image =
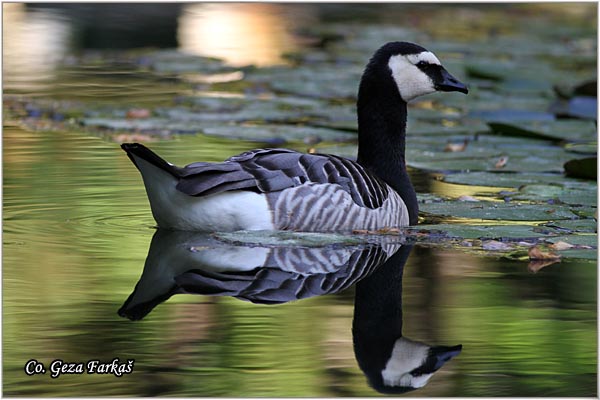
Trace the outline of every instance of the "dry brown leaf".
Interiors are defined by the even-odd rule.
[[[548,246],[550,248],[557,251],[566,250],[575,247],[575,246],[563,241],[559,241],[555,243]]]
[[[509,158],[508,156],[503,156],[499,158],[495,165],[495,168],[499,169],[504,167],[507,163]]]
[[[546,252],[542,251],[538,246],[534,246],[530,248],[529,247],[528,253],[530,260],[537,260],[535,261],[543,260],[545,261],[550,260],[554,260],[559,261],[561,257],[561,256],[557,254],[550,251]]]
[[[559,262],[561,260],[555,259],[551,260],[537,260],[531,261],[528,265],[528,270],[533,273],[536,273],[541,269],[545,267]]]

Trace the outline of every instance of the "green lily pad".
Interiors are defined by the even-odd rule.
[[[550,173],[532,173],[524,172],[520,173],[502,172],[494,172],[476,171],[478,172],[458,173],[447,174],[443,177],[444,182],[479,186],[502,187],[508,187],[517,188],[523,185],[541,183],[553,183],[559,181],[567,187],[575,185],[580,185],[582,181],[574,179],[565,178],[562,174]]]
[[[511,149],[510,151],[500,151],[493,155],[487,150],[481,150],[481,156],[468,156],[469,152],[450,153],[429,151],[421,152],[416,149],[407,149],[407,165],[417,169],[429,171],[494,171],[501,170],[507,172],[562,172],[564,162],[570,158],[564,149],[556,147],[546,146],[529,149],[524,147]]]
[[[355,141],[356,135],[350,132],[310,126],[290,125],[270,125],[227,125],[206,127],[201,130],[206,135],[245,140],[268,142],[276,140],[282,143],[288,141],[307,141],[311,142],[328,141],[340,142],[349,141]]]
[[[565,150],[573,153],[593,155],[597,154],[598,148],[598,142],[590,142],[588,143],[569,143],[565,145]]]
[[[418,225],[410,229],[417,230],[441,231],[446,233],[449,237],[465,239],[485,239],[508,240],[517,240],[534,239],[547,237],[555,232],[550,228],[540,227],[528,225],[476,225],[454,224],[432,224],[430,225]]]
[[[575,246],[574,248],[563,250],[559,250],[556,252],[565,258],[597,259],[598,251],[597,249],[598,245],[598,235],[581,235],[575,234],[572,235],[548,238],[544,241],[551,243],[564,242]],[[581,248],[580,246],[587,247],[591,248]]]
[[[543,221],[567,219],[574,219],[578,217],[567,206],[561,205],[545,205],[531,204],[505,203],[482,201],[474,203],[468,202],[445,201],[438,203],[429,203],[420,205],[420,212],[438,216],[484,220],[532,221]]]
[[[477,62],[471,63],[465,66],[465,71],[469,77],[497,81],[501,81],[510,77],[516,69],[515,63],[500,63],[491,61],[489,62]]]
[[[597,221],[591,218],[586,219],[566,220],[551,221],[542,225],[552,228],[556,229],[563,232],[569,232],[592,233],[596,233],[598,225]]]
[[[597,234],[576,234],[572,235],[553,237],[544,240],[551,243],[556,243],[560,241],[576,246],[589,246],[594,248],[598,248],[598,238]]]
[[[570,120],[542,121],[535,120],[531,121],[511,122],[501,121],[490,121],[488,124],[493,133],[507,135],[530,137],[535,137],[552,140],[568,140],[572,141],[585,140],[590,141],[596,139],[596,128],[594,123],[590,121]]]
[[[500,122],[513,124],[517,122],[528,122],[526,123],[552,121],[556,120],[553,114],[541,111],[533,111],[510,108],[508,109],[486,110],[471,110],[468,116],[481,119],[487,122]]]
[[[552,185],[542,184],[532,184],[521,187],[516,195],[510,197],[515,200],[526,200],[541,201],[551,199],[572,205],[583,205],[597,207],[597,185],[591,183],[585,187],[576,188],[572,187],[566,187],[559,184]]]
[[[597,249],[570,249],[566,250],[558,251],[558,254],[562,256],[563,259],[586,259],[593,260],[597,259]]]

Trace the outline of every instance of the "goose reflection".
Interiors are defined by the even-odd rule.
[[[356,284],[353,326],[353,337],[355,356],[360,367],[366,375],[370,385],[380,393],[398,394],[413,390],[424,386],[434,374],[448,361],[459,354],[463,345],[450,346],[433,346],[406,338],[402,334],[403,317],[402,308],[402,284],[403,270],[413,246],[404,245],[372,274]]]
[[[134,290],[119,311],[119,315],[135,320],[145,317],[152,309],[172,296],[179,293],[221,296],[229,296],[261,304],[278,304],[321,295],[337,293],[347,288],[368,275],[401,247],[399,238],[383,238],[376,242],[352,246],[333,246],[317,247],[269,245],[238,245],[220,240],[209,234],[158,229],[153,237],[142,275]],[[306,241],[312,234],[297,234],[296,239]]]
[[[403,245],[399,238],[390,236],[376,237],[361,245],[313,247],[272,245],[244,245],[221,240],[207,234],[158,229],[153,237],[142,275],[133,291],[118,312],[120,316],[135,320],[142,319],[158,305],[178,293],[235,297],[239,299],[262,304],[278,304],[310,297],[338,293],[356,284],[354,315],[352,328],[355,356],[370,385],[380,393],[401,393],[423,387],[435,372],[461,351],[461,346],[431,346],[402,336],[402,282],[403,268],[413,246]]]

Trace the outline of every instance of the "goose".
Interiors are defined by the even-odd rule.
[[[390,42],[378,49],[367,64],[359,84],[357,104],[358,126],[358,154],[356,162],[335,155],[309,154],[278,148],[256,149],[233,156],[221,163],[196,162],[183,167],[173,165],[139,143],[125,143],[121,145],[142,176],[154,218],[160,228],[195,231],[282,230],[325,232],[396,228],[417,224],[418,210],[416,194],[408,176],[405,163],[405,148],[407,103],[419,96],[438,91],[468,93],[467,87],[448,72],[433,53],[418,45],[407,42]]]
[[[436,372],[442,368],[444,364],[460,354],[462,350],[462,344],[452,346],[432,345],[403,336],[402,283],[404,267],[413,245],[404,245],[370,275],[356,284],[355,289],[354,315],[352,325],[353,342],[356,360],[372,388],[381,393],[390,394],[400,394],[424,387]]]
[[[118,312],[120,316],[133,320],[141,320],[158,305],[177,294],[191,294],[211,296],[226,296],[261,304],[279,304],[311,297],[341,292],[373,272],[401,247],[401,239],[389,235],[375,236],[362,245],[310,247],[299,245],[287,246],[272,246],[223,242],[209,233],[163,229],[158,228],[153,236],[141,276],[133,291]]]

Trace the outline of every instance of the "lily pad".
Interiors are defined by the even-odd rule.
[[[542,121],[534,120],[532,121],[520,121],[522,122],[513,121],[509,123],[505,121],[489,121],[488,124],[493,133],[507,135],[530,137],[535,137],[552,140],[569,140],[571,141],[584,140],[590,141],[596,139],[596,128],[594,123],[590,121],[570,120]]]
[[[487,122],[498,122],[511,123],[527,121],[551,121],[555,120],[555,116],[551,113],[540,111],[533,111],[517,109],[500,109],[496,110],[473,110],[469,113],[469,117],[482,119]]]
[[[282,143],[289,141],[309,141],[313,142],[326,141],[343,142],[356,140],[356,135],[350,132],[309,126],[291,125],[278,125],[270,124],[268,125],[226,125],[205,127],[201,131],[206,135],[237,139],[256,141],[269,142],[276,140]]]
[[[580,235],[575,235],[561,236],[549,238],[544,240],[551,243],[564,242],[577,246],[587,246],[595,248],[599,247],[598,246],[598,238],[597,234],[578,234]]]
[[[597,221],[591,218],[586,219],[566,220],[553,221],[543,224],[545,226],[556,229],[562,232],[596,233],[598,225]]]
[[[499,170],[515,172],[562,172],[564,162],[571,157],[561,148],[547,146],[540,148],[531,149],[523,148],[509,151],[498,152],[494,155],[482,155],[482,157],[469,157],[460,153],[427,152],[417,153],[417,149],[407,150],[407,165],[419,169],[430,171],[495,171]]]
[[[578,217],[567,206],[559,205],[546,205],[492,202],[488,201],[483,201],[475,203],[465,202],[446,201],[437,203],[429,203],[420,205],[420,212],[439,216],[485,220],[524,221],[543,221],[567,219],[574,219]]]
[[[528,225],[478,225],[454,224],[431,224],[429,225],[418,225],[410,229],[415,230],[442,231],[446,233],[449,237],[465,239],[477,239],[516,240],[535,239],[545,237],[555,233],[553,229],[544,227],[540,227]]]
[[[573,205],[597,206],[597,184],[591,184],[585,185],[577,185],[580,187],[569,187],[558,184],[531,184],[520,187],[518,192],[509,196],[514,200],[546,201],[551,200],[562,203]]]
[[[597,154],[598,146],[597,142],[590,142],[588,143],[570,143],[565,146],[565,150],[573,153],[593,155]]]
[[[597,259],[598,253],[597,247],[598,247],[598,235],[570,235],[568,236],[556,237],[545,239],[546,242],[554,243],[561,242],[565,242],[575,246],[574,248],[556,251],[564,258]],[[583,247],[590,247],[588,248],[581,248]]]
[[[482,172],[458,173],[446,174],[443,179],[445,182],[478,186],[503,187],[510,187],[517,188],[523,185],[541,183],[553,183],[559,181],[566,186],[573,185],[579,185],[582,181],[574,179],[564,178],[561,174],[549,173],[530,173],[526,172],[518,173],[496,172]]]

